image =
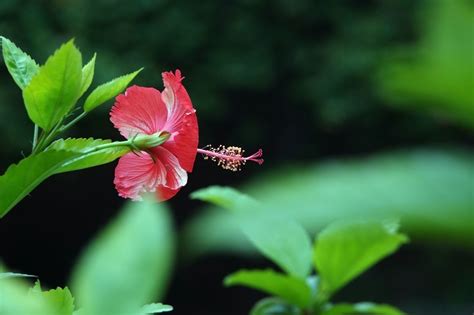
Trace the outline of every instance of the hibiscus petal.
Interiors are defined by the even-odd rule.
[[[190,113],[184,119],[180,130],[173,135],[174,136],[162,145],[162,146],[168,150],[177,157],[182,168],[183,168],[188,172],[192,172],[194,163],[195,161],[198,144],[198,127],[197,118],[195,113]]]
[[[162,99],[166,106],[168,111],[168,117],[166,123],[165,129],[172,133],[179,130],[183,119],[186,114],[195,112],[190,97],[181,82],[183,78],[181,74],[180,70],[176,70],[175,74],[172,72],[163,72],[162,76],[165,88],[161,95]]]
[[[110,114],[111,121],[124,137],[128,139],[140,133],[145,134],[151,134],[162,131],[167,120],[168,115],[166,106],[162,100],[161,92],[156,89],[136,86],[133,86],[127,89],[125,93],[118,96]]]
[[[159,186],[158,187],[156,193],[157,199],[160,201],[165,201],[173,197],[179,192],[180,188],[174,190],[161,185]]]
[[[166,172],[166,179],[164,183],[160,183],[165,187],[174,190],[178,189],[183,186],[187,184],[187,174],[185,170],[181,166],[178,159],[172,153],[162,146],[151,149],[156,160],[159,160],[162,164]]]
[[[126,198],[130,198],[134,200],[141,200],[142,193],[150,192],[154,192],[159,185],[166,183],[167,176],[165,168],[161,161],[152,158],[148,153],[142,152],[137,153],[128,153],[120,158],[117,166],[115,170],[115,174],[114,183],[119,195]]]

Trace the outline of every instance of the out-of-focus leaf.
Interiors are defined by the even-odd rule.
[[[96,166],[108,163],[114,160],[130,151],[130,149],[126,146],[109,148],[97,150],[98,146],[111,143],[111,140],[106,140],[90,138],[70,138],[66,139],[60,139],[51,144],[46,150],[54,150],[71,151],[78,154],[78,157],[66,162],[59,168],[54,173],[62,173]]]
[[[139,315],[150,314],[166,312],[172,311],[173,309],[173,307],[172,306],[160,303],[153,303],[143,306]]]
[[[376,304],[368,302],[360,302],[362,303],[352,304],[342,303],[329,306],[321,315],[358,315],[356,314],[365,315],[404,315],[405,313],[399,310],[392,306],[383,304]]]
[[[309,305],[311,297],[311,290],[304,280],[299,278],[283,274],[268,269],[266,270],[240,270],[226,277],[223,283],[227,286],[241,285],[253,288],[281,298],[290,303],[301,307],[305,307]]]
[[[42,298],[41,296],[28,294],[28,288],[25,283],[17,278],[0,280],[0,314],[5,315],[35,314],[42,315],[58,315],[54,311],[54,307],[50,304],[48,300]]]
[[[291,218],[283,216],[268,216],[254,215],[250,218],[246,217],[237,219],[244,233],[248,238],[259,250],[263,255],[270,259],[289,274],[305,279],[309,275],[311,268],[311,241],[307,233],[302,226],[297,223]]]
[[[87,112],[91,111],[97,107],[121,93],[143,68],[142,68],[134,72],[120,77],[119,77],[101,85],[94,89],[91,93],[87,98],[84,105],[84,111]]]
[[[321,289],[329,294],[334,293],[380,260],[394,252],[404,243],[408,240],[406,236],[397,232],[393,225],[387,225],[382,222],[362,220],[356,221],[345,221],[334,223],[323,230],[317,237],[314,248],[314,258],[315,266],[318,272],[321,283]]]
[[[144,304],[150,303],[156,297],[162,297],[170,275],[174,256],[174,236],[170,217],[164,205],[150,200],[139,202],[129,203],[114,221],[110,223],[84,251],[73,273],[72,280],[72,286],[78,305],[87,314],[113,315],[118,314],[136,314]]]
[[[303,315],[302,311],[297,307],[293,305],[288,304],[284,301],[278,298],[266,298],[259,301],[251,310],[250,315]]]
[[[55,173],[61,166],[66,161],[78,156],[77,153],[69,151],[47,151],[25,158],[18,163],[10,166],[0,178],[0,219],[44,180]]]
[[[94,54],[91,60],[82,68],[82,72],[81,87],[79,95],[82,96],[87,90],[90,86],[92,82],[94,76],[95,62],[96,58],[96,54]]]
[[[35,61],[27,54],[20,49],[14,43],[8,39],[4,37],[0,36],[0,42],[2,46],[3,58],[9,72],[16,83],[22,90],[28,85],[32,77],[39,71],[39,67]]]
[[[37,74],[33,77],[28,85],[23,91],[23,96],[27,111],[31,120],[46,131],[50,131],[72,108],[78,99],[81,88],[82,68],[82,55],[71,40],[59,48],[47,61],[45,65],[40,68]]]
[[[244,208],[252,208],[256,205],[256,201],[248,195],[242,193],[235,189],[230,187],[218,186],[211,186],[195,191],[190,195],[191,199],[195,199],[207,202],[230,210],[238,209],[253,210]]]
[[[410,47],[397,53],[392,53],[392,59],[382,65],[380,75],[377,80],[384,95],[397,103],[428,110],[438,114],[442,113],[469,126],[474,128],[474,99],[473,95],[474,85],[474,47],[472,38],[474,26],[474,5],[469,1],[459,0],[461,1],[440,0],[429,3],[431,4],[422,16],[422,37],[418,47],[414,49]]]
[[[474,167],[474,158],[470,151],[456,152],[433,150],[417,150],[417,151],[389,153],[360,160],[321,163],[315,167],[302,167],[291,170],[274,170],[272,176],[253,182],[244,189],[257,199],[262,208],[248,213],[249,218],[260,210],[269,215],[283,214],[291,217],[302,224],[311,234],[315,234],[329,223],[339,219],[352,218],[384,218],[399,217],[404,229],[412,240],[441,244],[448,244],[474,248],[474,216],[473,205],[474,185],[473,181]],[[213,207],[189,223],[183,231],[183,244],[188,247],[184,248],[190,257],[210,251],[230,251],[238,253],[255,253],[250,243],[243,241],[238,223],[233,215]]]

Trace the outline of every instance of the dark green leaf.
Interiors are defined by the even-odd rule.
[[[91,60],[82,68],[82,72],[81,87],[79,95],[82,96],[87,90],[90,86],[92,82],[94,76],[95,62],[96,58],[96,54],[94,54]]]
[[[230,275],[225,278],[224,282],[226,286],[242,285],[256,289],[281,298],[288,302],[304,308],[309,305],[311,297],[311,290],[304,280],[299,278],[283,274],[268,269],[266,270],[241,270]]]
[[[314,260],[321,282],[321,290],[331,294],[335,292],[383,258],[396,251],[403,243],[407,242],[407,237],[397,232],[392,223],[386,224],[376,221],[358,220],[360,221],[345,221],[334,223],[322,231],[317,237],[314,250]]]
[[[45,303],[50,306],[50,311],[47,315],[72,315],[74,308],[74,299],[71,294],[68,288],[60,288],[54,289],[47,291],[41,291],[41,287],[37,281],[37,285],[30,291],[29,297],[30,296],[36,297],[40,299]]]
[[[154,201],[146,200],[142,202],[130,202],[115,220],[86,248],[73,272],[72,281],[72,287],[79,307],[84,309],[86,314],[114,315],[119,314],[136,314],[144,304],[151,302],[154,298],[163,296],[171,271],[174,255],[174,235],[170,217],[163,203],[158,204]]]
[[[298,307],[288,304],[284,301],[280,299],[276,298],[267,298],[258,302],[251,310],[250,315],[303,315],[303,313]]]
[[[95,150],[98,146],[111,143],[111,140],[107,140],[88,138],[89,139],[81,138],[70,138],[66,139],[60,139],[51,144],[46,150],[65,150],[74,152],[78,154],[77,158],[68,161],[55,171],[55,173],[62,173],[96,166],[108,163],[129,152],[131,150],[126,146],[116,147],[98,150]]]
[[[87,112],[91,111],[100,105],[111,99],[121,93],[143,68],[142,68],[134,72],[120,77],[119,77],[99,86],[91,92],[91,93],[87,98],[84,105],[84,111]]]
[[[23,89],[28,85],[34,75],[38,72],[39,68],[37,64],[29,55],[24,52],[8,39],[4,37],[0,36],[0,42],[2,45],[3,57],[8,70],[14,80],[19,87]]]
[[[23,97],[30,119],[46,131],[50,131],[74,106],[80,94],[82,75],[82,57],[72,40],[63,45],[49,58],[44,66],[40,67],[39,71],[32,79],[30,83],[23,91]]]
[[[389,305],[381,304],[376,304],[368,302],[362,302],[364,303],[350,304],[343,303],[329,306],[321,315],[358,315],[356,314],[365,315],[404,315],[405,313]]]

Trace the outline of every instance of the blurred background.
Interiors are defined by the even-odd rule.
[[[198,158],[188,184],[169,204],[178,233],[178,259],[168,292],[161,300],[176,307],[173,314],[245,314],[262,295],[243,288],[224,289],[222,277],[239,268],[268,266],[268,262],[256,255],[225,232],[214,234],[225,219],[216,219],[220,214],[187,197],[193,190],[215,184],[239,187],[257,199],[270,200],[279,192],[281,208],[307,223],[308,230],[314,235],[326,221],[351,213],[401,213],[407,216],[407,231],[413,242],[354,282],[335,297],[338,302],[368,300],[391,303],[412,314],[470,314],[474,309],[474,230],[474,170],[472,149],[474,121],[474,0],[403,1],[333,1],[194,1],[42,0],[36,1],[4,0],[0,2],[0,34],[12,40],[41,64],[63,42],[74,37],[86,63],[97,51],[95,85],[145,66],[135,83],[162,89],[161,71],[180,68],[186,78],[184,84],[196,107],[200,126],[200,145],[242,145],[249,153],[263,147],[265,162],[262,166],[248,165],[239,173],[226,172]],[[124,202],[116,193],[112,182],[115,163],[76,173],[66,173],[49,179],[0,221],[0,256],[6,265],[17,271],[38,275],[46,287],[64,286],[81,250],[116,214]],[[22,103],[21,93],[2,64],[0,71],[0,172],[29,153],[33,129]],[[70,132],[70,136],[121,139],[108,120],[110,105],[100,107]]]

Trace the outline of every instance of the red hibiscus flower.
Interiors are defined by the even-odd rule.
[[[197,150],[198,140],[198,125],[196,115],[189,96],[181,82],[183,78],[178,70],[174,73],[165,71],[162,75],[165,89],[161,92],[153,88],[134,86],[128,88],[124,94],[118,96],[110,114],[112,123],[127,140],[142,135],[152,135],[160,132],[169,134],[169,138],[161,145],[141,151],[131,152],[121,157],[115,170],[114,184],[120,196],[140,201],[142,194],[149,192],[156,192],[158,199],[163,201],[173,197],[187,182],[187,173],[192,171]]]

